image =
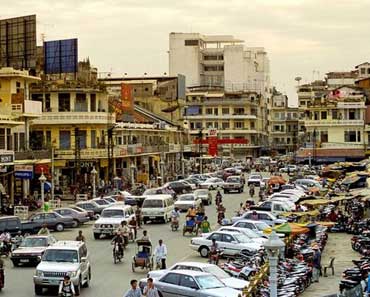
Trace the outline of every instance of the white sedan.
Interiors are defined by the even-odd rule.
[[[200,184],[200,188],[206,189],[213,190],[220,188],[224,185],[224,181],[222,179],[218,178],[208,178],[208,179]]]
[[[196,208],[200,205],[202,201],[200,198],[193,194],[184,194],[179,196],[177,201],[174,204],[175,209],[176,207],[181,211],[186,211],[190,208],[192,207]]]
[[[215,239],[218,246],[218,248],[222,250],[224,255],[230,256],[234,256],[238,254],[243,251],[247,251],[250,253],[255,253],[261,248],[261,244],[256,243],[244,235],[239,233],[233,232],[215,231],[210,233],[208,237],[196,237],[191,240],[190,247],[195,251],[199,252],[202,257],[208,257],[209,252],[212,244],[212,240]]]

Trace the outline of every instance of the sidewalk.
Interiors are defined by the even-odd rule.
[[[343,233],[329,233],[329,238],[326,247],[322,256],[322,267],[328,265],[330,257],[335,257],[334,265],[335,273],[334,277],[331,274],[331,269],[327,271],[328,277],[321,277],[319,283],[315,283],[311,284],[301,296],[304,297],[317,297],[324,296],[332,294],[339,292],[339,281],[340,281],[342,272],[347,268],[354,266],[352,260],[360,258],[360,254],[352,250],[351,245],[351,239],[352,235]]]

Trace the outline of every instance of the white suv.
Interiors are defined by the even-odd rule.
[[[81,287],[82,286],[88,287],[91,279],[91,268],[87,249],[84,242],[76,241],[59,241],[46,249],[42,257],[41,261],[36,268],[36,275],[33,277],[35,293],[37,295],[43,295],[43,288],[58,287],[65,275],[69,275],[74,285],[76,294],[79,295]]]

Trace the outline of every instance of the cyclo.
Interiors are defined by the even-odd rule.
[[[152,270],[153,268],[153,262],[152,245],[150,241],[146,240],[138,240],[136,241],[137,245],[135,255],[134,257],[133,255],[132,266],[132,271],[135,272],[135,268],[137,267],[141,267],[143,269]]]
[[[194,217],[188,216],[186,218],[186,222],[184,223],[183,230],[183,235],[184,237],[186,233],[194,234],[197,235],[198,231],[198,226]]]

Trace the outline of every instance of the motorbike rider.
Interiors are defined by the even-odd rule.
[[[194,219],[196,216],[196,208],[195,210],[194,206],[191,206],[188,210],[186,216],[186,217]]]
[[[212,241],[212,243],[210,247],[209,258],[210,256],[210,262],[212,259],[216,259],[216,263],[218,260],[218,251],[219,253],[218,245],[215,238],[213,238]]]
[[[222,196],[219,190],[216,195],[215,200],[216,206],[218,206],[221,202],[222,204]]]
[[[20,246],[24,239],[24,238],[21,231],[18,231],[16,236],[11,240],[12,244],[12,250],[14,250]]]
[[[124,245],[126,246],[128,244],[129,238],[129,234],[131,231],[129,227],[128,226],[126,221],[122,221],[120,226],[116,231],[121,233],[124,239]]]
[[[138,238],[137,237],[137,222],[135,217],[132,217],[130,221],[129,222],[129,228],[134,231],[134,239]]]
[[[255,189],[254,184],[251,184],[249,187],[249,193],[251,197],[253,197],[255,192]]]
[[[175,207],[171,212],[171,224],[178,224],[179,220],[180,214],[178,207]]]
[[[221,202],[217,208],[218,220],[217,220],[220,225],[222,221],[225,217],[225,213],[226,209],[223,205]]]
[[[10,233],[6,232],[3,232],[0,236],[0,242],[4,243],[3,244],[3,250],[6,254],[7,253],[11,252],[11,237]]]
[[[70,281],[70,277],[69,275],[65,275],[63,280],[60,283],[58,292],[59,296],[66,297],[71,297],[75,295],[75,291],[73,283]]]
[[[118,245],[118,249],[119,253],[123,256],[124,242],[124,238],[121,232],[117,231],[115,236],[113,238],[111,242],[111,244],[115,246]]]

